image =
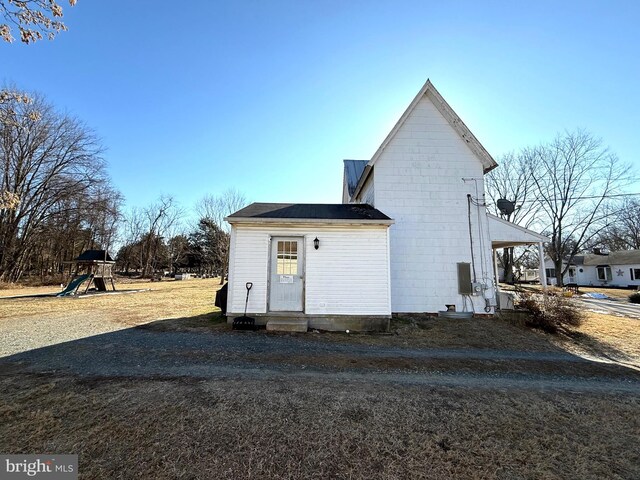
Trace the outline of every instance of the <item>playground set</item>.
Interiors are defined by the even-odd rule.
[[[74,260],[66,263],[75,264],[74,275],[72,279],[62,291],[55,296],[61,297],[69,296],[78,294],[81,285],[86,282],[86,285],[82,293],[87,293],[93,284],[96,291],[103,292],[107,292],[107,281],[111,284],[113,291],[116,291],[113,274],[113,266],[115,263],[106,250],[87,250]]]

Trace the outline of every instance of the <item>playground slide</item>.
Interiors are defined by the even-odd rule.
[[[84,274],[75,278],[67,285],[65,289],[56,295],[58,297],[73,295],[79,286],[91,276],[90,274]]]

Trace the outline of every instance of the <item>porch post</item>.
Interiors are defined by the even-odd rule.
[[[495,285],[496,291],[498,291],[499,287],[499,272],[498,268],[497,249],[495,248],[492,249],[493,257]]]
[[[547,287],[547,282],[544,258],[543,242],[538,242],[539,262],[539,272],[542,289],[546,291]]]

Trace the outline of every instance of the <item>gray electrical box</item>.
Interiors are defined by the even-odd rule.
[[[471,267],[470,263],[457,263],[458,286],[458,290],[459,294],[468,295],[474,294],[473,293],[471,277]]]

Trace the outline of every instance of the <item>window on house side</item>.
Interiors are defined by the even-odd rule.
[[[612,280],[612,274],[611,267],[607,266],[603,266],[601,267],[597,267],[597,272],[598,280],[603,281],[608,281]]]

